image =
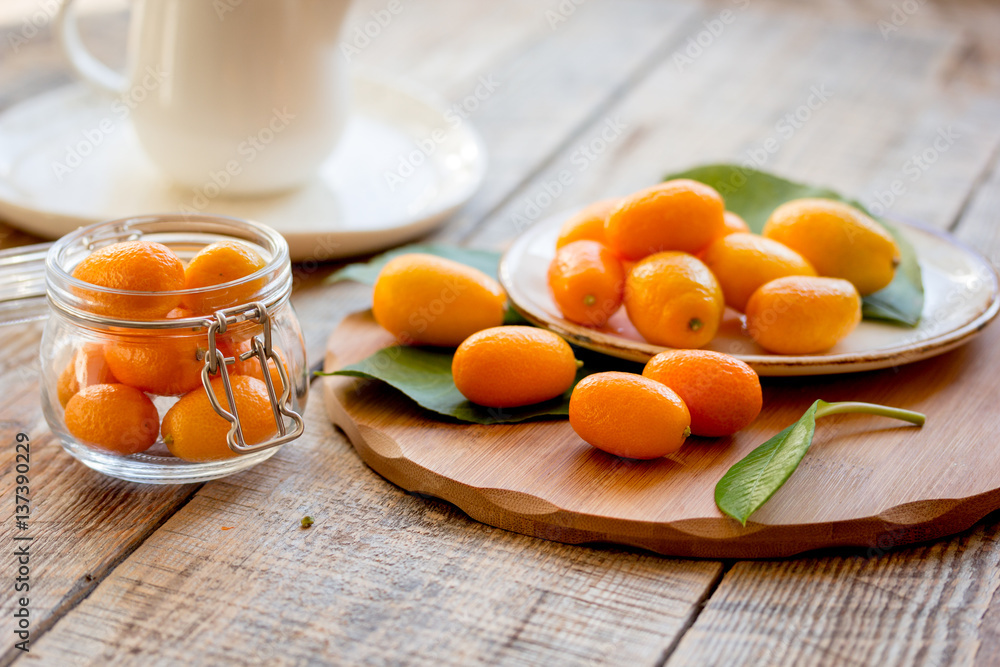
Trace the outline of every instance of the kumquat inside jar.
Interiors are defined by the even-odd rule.
[[[169,484],[203,481],[235,473],[265,460],[303,432],[302,412],[307,399],[308,381],[303,337],[290,301],[292,278],[287,243],[276,231],[256,223],[212,215],[156,215],[109,221],[77,230],[56,242],[47,254],[45,272],[50,313],[41,343],[42,403],[47,422],[68,453],[91,468],[113,477],[142,483]]]

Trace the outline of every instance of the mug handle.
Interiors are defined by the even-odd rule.
[[[127,85],[126,77],[103,64],[87,51],[82,42],[77,25],[74,0],[64,0],[56,18],[55,28],[64,53],[73,68],[80,77],[96,87],[113,95],[119,95],[125,92]]]

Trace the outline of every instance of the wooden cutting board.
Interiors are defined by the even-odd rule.
[[[968,345],[934,359],[886,370],[840,376],[764,379],[764,410],[755,423],[732,438],[692,439],[675,455],[649,462],[623,460],[593,449],[577,437],[565,419],[490,426],[441,421],[381,382],[345,377],[324,378],[324,394],[331,420],[344,431],[364,461],[386,479],[412,492],[433,496],[453,503],[476,520],[508,530],[567,543],[613,543],[641,547],[664,555],[715,558],[758,558],[786,556],[825,547],[860,546],[876,555],[898,546],[960,532],[1000,506],[1000,416],[996,407],[1000,384],[1000,327],[993,327]],[[794,420],[816,399],[877,402],[925,412],[929,419],[922,429],[869,415],[842,415],[819,420],[814,444],[795,474],[745,526],[721,514],[714,503],[714,485],[731,465]],[[325,367],[329,371],[353,363],[394,342],[365,311],[348,317],[330,337]]]

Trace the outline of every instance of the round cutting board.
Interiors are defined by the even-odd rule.
[[[824,378],[764,378],[764,411],[753,425],[731,438],[693,438],[675,455],[647,462],[620,459],[591,448],[577,437],[565,419],[498,425],[478,425],[439,420],[397,391],[377,381],[337,376],[324,378],[324,394],[331,420],[344,431],[364,461],[380,475],[409,491],[448,500],[480,522],[533,536],[569,543],[611,543],[636,546],[666,555],[713,558],[761,558],[786,556],[825,547],[857,546],[877,555],[901,545],[961,532],[1000,506],[1000,422],[994,405],[1000,384],[1000,327],[993,327],[967,345],[936,358],[891,369]],[[928,420],[923,428],[863,415],[832,416],[818,421],[814,443],[796,473],[745,526],[721,514],[714,503],[714,485],[730,466],[797,418],[817,399],[871,401],[926,412]],[[360,360],[393,342],[367,312],[350,315],[330,337],[325,367],[329,371]]]

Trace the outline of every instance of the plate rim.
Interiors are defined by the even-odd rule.
[[[947,232],[916,221],[893,218],[892,222],[905,234],[913,232],[936,237],[963,252],[986,270],[991,282],[989,303],[973,319],[960,326],[915,343],[865,352],[850,352],[822,355],[761,355],[739,354],[731,355],[749,364],[760,376],[811,376],[841,374],[889,368],[926,359],[949,351],[965,343],[985,328],[1000,312],[1000,273],[983,255]],[[502,256],[498,271],[500,282],[508,295],[512,308],[534,325],[550,330],[578,346],[611,356],[631,361],[644,362],[657,353],[671,348],[625,339],[613,334],[592,330],[564,319],[555,321],[544,318],[517,301],[515,297],[519,290],[513,276],[512,264],[534,238],[581,209],[551,215],[540,220],[516,238]]]

